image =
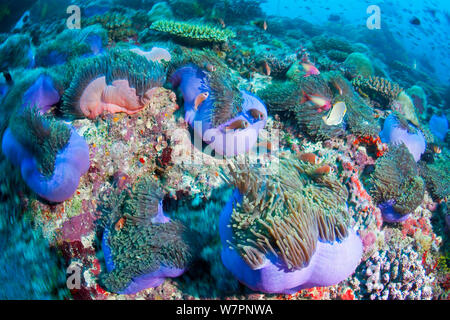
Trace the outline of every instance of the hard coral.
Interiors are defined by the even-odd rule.
[[[360,76],[358,76],[351,81],[354,87],[361,93],[380,103],[380,107],[387,109],[391,102],[395,100],[398,96],[402,90],[399,85],[384,78],[379,77],[375,76],[370,76],[367,78]]]
[[[291,156],[286,155],[280,159],[279,168],[280,172],[273,172],[269,179],[261,175],[262,171],[241,165],[230,166],[231,182],[236,188],[232,197],[223,210],[220,219],[220,233],[223,247],[222,252],[222,259],[226,267],[242,282],[254,290],[272,293],[292,293],[304,288],[337,284],[351,274],[355,269],[362,255],[362,243],[358,235],[352,230],[346,204],[348,194],[346,189],[333,175],[316,173],[319,166],[297,160]]]
[[[165,20],[159,20],[154,22],[150,28],[151,29],[161,32],[166,33],[178,39],[183,39],[189,42],[211,42],[209,43],[218,42],[226,42],[230,37],[235,37],[235,33],[228,29],[221,29],[214,27],[206,25],[193,24],[184,22],[171,21]]]

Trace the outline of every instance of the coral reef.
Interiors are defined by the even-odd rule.
[[[412,156],[404,144],[391,147],[387,153],[376,161],[375,165],[375,169],[370,178],[369,185],[373,185],[370,189],[370,193],[374,199],[379,205],[385,221],[390,222],[404,221],[407,218],[408,214],[412,212],[422,203],[425,189],[425,183],[419,175],[418,168]]]
[[[31,68],[35,66],[34,49],[32,45],[30,36],[21,34],[15,34],[4,41],[0,46],[0,71],[4,71],[9,69],[20,68]]]
[[[374,69],[370,60],[367,56],[363,54],[358,52],[354,52],[347,56],[343,64],[347,67],[354,68],[358,74],[360,74],[362,77],[367,78],[374,75]]]
[[[313,165],[287,155],[280,159],[278,170],[265,172],[271,174],[270,178],[263,178],[261,171],[241,165],[230,166],[230,181],[236,188],[232,197],[223,210],[220,219],[220,231],[223,248],[222,257],[225,266],[242,282],[254,290],[276,293],[292,293],[304,288],[336,284],[350,275],[358,265],[362,252],[362,245],[358,235],[352,230],[346,206],[346,202],[348,194],[346,188],[334,177],[321,170],[323,165]]]
[[[213,42],[226,42],[230,38],[235,37],[235,33],[228,29],[221,29],[207,25],[193,24],[182,22],[173,21],[167,20],[158,20],[153,23],[150,28],[154,30],[168,34],[178,39],[183,39],[188,42],[194,43],[198,42],[202,43],[207,42],[215,43]]]
[[[378,102],[381,108],[387,109],[390,105],[392,101],[396,99],[402,90],[399,85],[388,80],[387,79],[375,76],[371,76],[367,78],[363,78],[362,76],[358,76],[352,80],[352,83],[363,96],[367,96],[374,100]]]
[[[98,24],[102,26],[107,32],[108,40],[110,42],[116,42],[137,36],[136,30],[132,26],[132,20],[125,15],[121,13],[117,12],[108,12],[101,15],[97,15],[90,18],[86,21],[86,25],[93,25]]]

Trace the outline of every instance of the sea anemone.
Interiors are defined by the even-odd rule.
[[[425,152],[426,146],[426,142],[424,134],[418,129],[412,125],[408,123],[408,121],[400,115],[392,113],[386,119],[384,123],[383,129],[380,133],[380,138],[383,143],[388,143],[394,145],[398,145],[404,143],[410,152],[413,156],[416,162],[420,160],[421,155]]]
[[[219,155],[232,156],[249,151],[257,141],[259,131],[264,128],[267,120],[267,110],[259,98],[248,92],[238,90],[229,72],[208,72],[195,65],[190,64],[179,69],[172,75],[170,81],[174,87],[179,87],[183,95],[186,122],[193,127],[194,131]],[[199,100],[202,94],[204,99]]]
[[[38,107],[41,113],[46,113],[51,107],[59,102],[60,98],[59,92],[55,89],[52,78],[45,74],[41,74],[38,78],[28,90],[24,93],[23,98],[23,107]]]
[[[165,73],[162,65],[156,62],[150,61],[134,52],[114,50],[103,55],[79,61],[81,65],[76,72],[70,85],[64,94],[62,109],[65,114],[78,118],[86,117],[93,119],[105,112],[113,113],[122,112],[129,114],[137,113],[149,105],[156,87],[162,87],[165,80]]]
[[[270,293],[294,293],[301,289],[317,286],[327,286],[337,284],[352,274],[359,263],[362,253],[362,243],[359,237],[351,227],[346,202],[348,195],[347,189],[332,175],[314,173],[321,166],[298,160],[288,155],[280,157],[279,172],[271,172],[269,177],[263,175],[262,171],[242,165],[230,165],[231,182],[236,188],[231,198],[222,211],[220,218],[220,233],[222,244],[222,261],[238,280],[254,290]]]
[[[413,212],[423,201],[425,189],[425,183],[419,175],[418,167],[408,149],[404,144],[393,146],[388,152],[377,160],[375,164],[375,169],[371,176],[369,182],[370,186],[370,193],[380,208],[382,212],[384,220],[388,222],[396,222],[403,221],[407,218],[409,213]]]
[[[182,224],[165,216],[162,207],[162,193],[155,182],[150,179],[143,179],[130,191],[123,191],[121,195],[123,200],[116,203],[110,199],[106,201],[102,209],[105,228],[103,233],[102,244],[106,265],[108,272],[102,275],[101,280],[108,291],[124,294],[133,294],[145,289],[158,286],[168,277],[177,277],[184,272],[191,258],[190,248],[188,243],[186,230]]]
[[[448,126],[448,121],[445,115],[434,115],[430,118],[429,125],[430,129],[434,136],[436,136],[439,140],[444,141],[447,134],[449,125]]]
[[[3,135],[2,144],[2,151],[6,158],[21,170],[22,177],[31,190],[41,197],[52,202],[62,202],[71,197],[77,188],[81,177],[89,169],[89,149],[83,138],[79,136],[75,130],[62,122],[57,121],[49,117],[41,115],[36,108],[26,108],[22,112],[18,112],[11,118],[9,126]]]

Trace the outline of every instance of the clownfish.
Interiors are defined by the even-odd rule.
[[[195,99],[194,104],[194,110],[197,111],[200,104],[204,101],[209,97],[209,92],[202,92],[204,93],[200,93]]]

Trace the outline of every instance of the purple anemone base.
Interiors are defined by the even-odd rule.
[[[266,261],[256,270],[251,269],[244,261],[236,250],[230,248],[228,241],[233,242],[232,230],[229,225],[234,203],[235,204],[242,201],[242,197],[236,188],[232,197],[223,210],[220,217],[220,224],[219,228],[223,248],[221,254],[223,263],[230,272],[241,282],[253,290],[269,293],[291,294],[297,292],[302,289],[318,286],[327,286],[334,285],[344,280],[354,272],[359,263],[362,256],[363,248],[362,242],[356,231],[349,229],[349,236],[341,242],[328,243],[320,241],[317,242],[316,250],[310,260],[308,265],[301,269],[292,271],[287,269],[280,258],[270,255],[266,256]]]

